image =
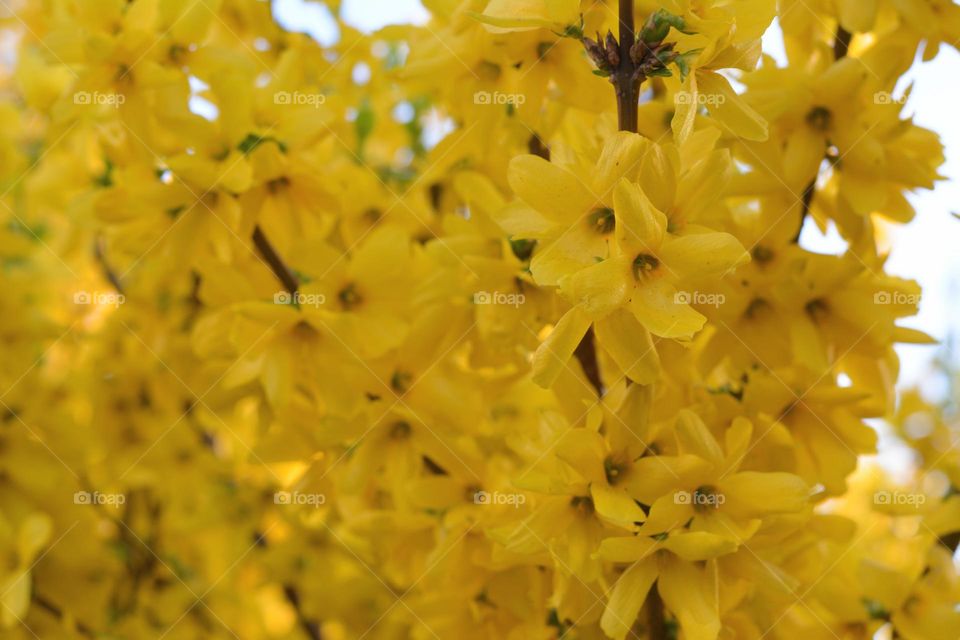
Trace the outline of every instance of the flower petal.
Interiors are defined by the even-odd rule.
[[[570,302],[578,306],[593,318],[599,318],[622,306],[628,298],[632,277],[629,260],[623,257],[613,257],[581,270],[561,280],[561,291]]]
[[[570,224],[594,206],[596,199],[587,189],[576,175],[566,169],[534,155],[525,155],[514,158],[510,163],[508,176],[511,187],[519,198],[551,219]]]
[[[636,286],[628,306],[639,322],[655,335],[666,338],[683,339],[690,338],[703,327],[706,318],[679,299],[677,289],[665,281],[661,280]]]
[[[594,190],[606,198],[607,193],[617,185],[623,178],[634,178],[640,171],[641,162],[650,145],[649,141],[638,134],[629,132],[618,132],[606,142],[596,166],[594,181]]]
[[[601,347],[611,356],[627,378],[640,385],[649,385],[660,378],[660,362],[658,353],[649,333],[628,310],[618,310],[595,323],[596,338]]]
[[[641,252],[652,253],[662,244],[667,225],[667,218],[663,213],[656,209],[641,189],[636,185],[626,180],[621,180],[617,185],[614,192],[614,201],[616,221],[616,235],[617,243],[626,256]]]
[[[658,583],[658,590],[665,604],[679,620],[683,637],[687,640],[716,640],[721,628],[716,592],[713,582],[707,570],[701,570],[691,563],[677,560],[669,564],[661,574]]]
[[[620,577],[614,587],[600,622],[601,628],[607,636],[616,640],[623,640],[630,631],[646,599],[647,595],[657,576],[657,566],[655,561],[651,558],[632,564]]]
[[[574,308],[567,312],[560,320],[537,350],[534,356],[532,366],[532,378],[535,383],[545,388],[551,387],[563,370],[590,326],[591,320],[580,308]]]
[[[740,242],[731,234],[720,232],[711,232],[707,233],[698,233],[666,239],[658,255],[664,261],[671,271],[682,277],[698,277],[722,274],[750,261],[750,257]]]

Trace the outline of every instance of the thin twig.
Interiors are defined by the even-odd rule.
[[[285,597],[295,611],[299,625],[310,640],[323,640],[320,625],[317,621],[307,619],[304,614],[301,607],[301,601],[299,593],[294,585],[285,584],[283,588]]]
[[[259,225],[255,227],[252,238],[256,247],[275,275],[288,292],[292,295],[297,293],[299,285],[298,279],[286,265],[267,238]]]
[[[656,587],[650,590],[647,599],[647,625],[648,635],[651,640],[667,640],[669,635],[665,619],[663,602]]]
[[[109,264],[106,257],[105,250],[105,242],[102,236],[98,236],[94,243],[94,254],[95,258],[100,265],[105,277],[118,294],[124,295],[124,290],[119,277]]]
[[[805,187],[802,199],[802,207],[798,229],[793,239],[794,244],[799,243],[800,236],[807,217],[810,212],[812,202],[816,193],[816,185],[819,174]],[[848,31],[838,24],[834,41],[834,56],[835,60],[840,60],[847,56],[852,39],[852,34]]]
[[[34,593],[31,600],[41,609],[46,611],[57,619],[59,622],[64,623],[66,616],[62,609],[51,601],[36,593]],[[96,633],[82,622],[74,621],[72,626],[77,632],[86,637],[93,638],[98,637]]]

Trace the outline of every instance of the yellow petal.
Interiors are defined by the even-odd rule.
[[[629,494],[644,504],[653,504],[663,496],[674,493],[677,487],[696,486],[708,479],[711,469],[708,463],[693,455],[681,455],[679,456],[646,456],[635,461],[624,484]]]
[[[475,207],[486,214],[492,216],[504,206],[504,198],[490,179],[481,173],[472,171],[466,171],[457,174],[453,182],[456,193],[465,201],[468,206]]]
[[[552,220],[571,223],[592,208],[596,199],[586,188],[575,174],[540,157],[531,155],[524,155],[514,158],[510,163],[508,177],[512,189],[522,200]]]
[[[718,468],[723,464],[724,456],[719,444],[701,418],[690,410],[684,409],[679,412],[676,422],[675,432],[680,451],[684,453],[694,455],[714,465]]]
[[[604,147],[596,167],[593,187],[597,194],[604,196],[624,178],[634,178],[639,173],[642,159],[651,143],[638,134],[629,132],[618,132],[608,140]]]
[[[636,534],[640,536],[653,536],[684,527],[694,515],[693,508],[689,501],[678,499],[678,492],[671,492],[659,498],[651,505],[649,513],[644,524]]]
[[[693,309],[680,298],[675,287],[661,280],[649,283],[643,283],[635,289],[629,304],[630,309],[639,322],[655,335],[666,338],[682,339],[689,338],[703,327],[706,318]]]
[[[737,136],[747,140],[758,141],[765,141],[768,136],[768,125],[764,118],[755,111],[734,91],[727,79],[719,74],[698,69],[697,76],[700,92],[713,98],[709,100],[711,116]]]
[[[482,14],[471,13],[472,17],[486,24],[510,30],[523,30],[541,27],[554,28],[578,23],[579,0],[490,0]]]
[[[690,563],[678,560],[670,563],[662,572],[658,582],[658,590],[665,604],[679,620],[682,632],[682,637],[686,640],[716,640],[720,631],[721,626],[715,587],[709,571],[700,569]]]
[[[678,277],[696,277],[716,275],[722,275],[750,261],[750,256],[737,238],[728,233],[712,232],[708,233],[698,233],[666,239],[658,255]]]
[[[822,135],[805,126],[801,126],[793,130],[787,138],[784,153],[784,179],[793,190],[799,191],[806,188],[810,181],[815,178],[826,153],[826,140]],[[794,195],[800,200],[803,191]]]
[[[721,510],[734,517],[748,518],[780,513],[791,513],[803,510],[808,504],[810,489],[801,478],[793,474],[778,472],[758,472],[746,471],[728,476],[718,483],[717,488],[726,498]]]
[[[618,244],[625,254],[632,256],[639,252],[652,253],[661,245],[667,226],[667,218],[663,213],[655,208],[646,195],[637,185],[622,179],[617,185],[614,192],[614,201],[616,221],[615,231]]]
[[[596,554],[599,559],[614,562],[636,562],[649,557],[659,548],[659,544],[651,538],[645,537],[629,536],[631,537],[615,537],[603,539]]]
[[[556,444],[556,456],[568,464],[589,482],[606,483],[604,464],[606,449],[602,436],[596,432],[585,428],[574,428],[565,432]]]
[[[676,195],[676,186],[679,161],[679,155],[673,146],[662,146],[658,144],[651,144],[643,159],[638,182],[643,192],[656,209],[667,212],[673,206]]]
[[[590,326],[591,321],[588,315],[578,308],[574,308],[567,312],[560,320],[537,350],[532,363],[532,378],[535,383],[545,388],[550,388],[559,376]]]
[[[640,385],[649,385],[660,378],[660,362],[658,353],[649,332],[641,325],[631,313],[625,310],[618,310],[595,323],[596,338],[600,346],[610,355],[626,376],[632,381]]]
[[[624,257],[613,257],[579,271],[561,280],[561,291],[571,303],[577,305],[593,318],[599,318],[622,306],[626,301],[631,289],[632,277],[630,260]]]
[[[670,535],[662,544],[664,548],[668,549],[680,558],[693,562],[703,561],[734,552],[738,544],[730,537],[704,531],[693,531]]]
[[[635,529],[635,523],[643,522],[646,516],[643,511],[635,501],[622,490],[610,486],[604,483],[594,483],[591,487],[591,494],[596,512],[601,518],[617,526],[629,529]]]
[[[646,599],[647,595],[657,576],[657,569],[656,562],[652,559],[647,559],[633,564],[621,575],[614,587],[600,622],[601,628],[607,636],[616,640],[623,640],[630,631]]]
[[[691,73],[685,89],[674,96],[675,107],[674,115],[671,121],[671,126],[676,144],[682,144],[689,138],[693,131],[698,108],[698,90],[697,73]]]
[[[839,16],[840,24],[848,31],[852,33],[861,33],[870,31],[873,27],[877,11],[877,0],[838,0]]]

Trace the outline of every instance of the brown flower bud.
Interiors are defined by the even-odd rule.
[[[607,60],[611,68],[617,68],[620,64],[620,60],[619,45],[612,32],[608,31],[605,43]]]
[[[597,67],[603,69],[607,68],[608,62],[604,48],[596,41],[589,38],[584,38],[583,43],[588,55]]]

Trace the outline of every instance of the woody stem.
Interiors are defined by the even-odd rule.
[[[630,55],[630,50],[636,41],[634,9],[634,0],[621,0],[619,4],[619,63],[618,68],[614,70],[613,77],[617,100],[618,114],[618,127],[620,131],[638,132],[638,106],[641,82],[641,78],[635,75],[635,65]]]
[[[255,227],[252,237],[254,244],[264,260],[281,283],[290,294],[296,294],[299,286],[298,279],[287,266],[267,238],[259,225]]]
[[[652,588],[648,594],[647,601],[647,625],[648,635],[651,640],[666,640],[668,637],[668,630],[666,624],[664,613],[663,603],[657,588]]]
[[[619,64],[613,71],[611,77],[616,93],[618,115],[618,127],[620,131],[638,132],[638,107],[640,91],[643,77],[636,73],[636,65],[631,58],[630,51],[636,41],[634,7],[634,0],[619,0]],[[579,362],[586,377],[599,396],[603,396],[605,390],[600,374],[594,332],[591,326],[573,353]]]
[[[801,203],[800,223],[792,242],[798,245],[805,221],[810,212],[814,197],[816,194],[816,185],[818,176],[815,176],[813,180],[806,186],[802,195]],[[852,34],[840,25],[838,25],[835,35],[833,52],[835,60],[840,60],[847,56],[852,39]]]

